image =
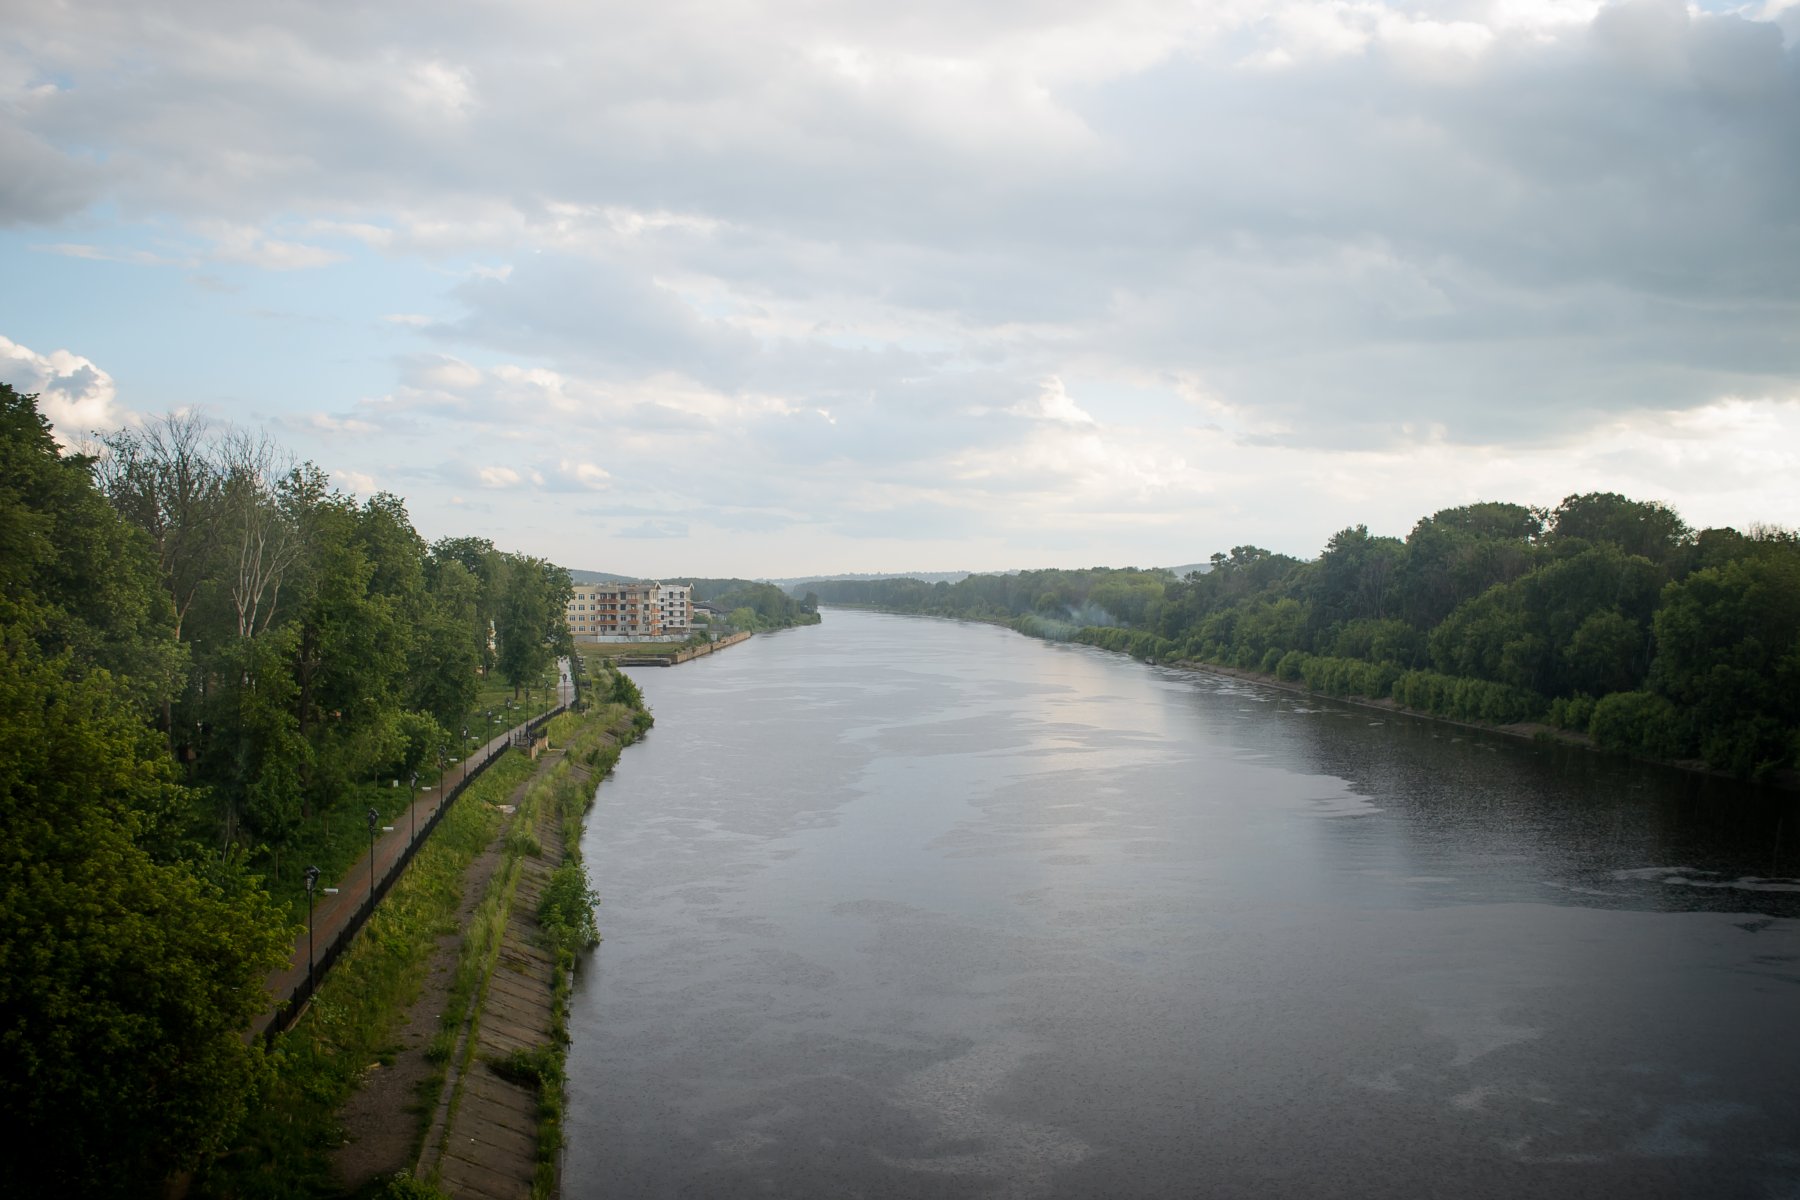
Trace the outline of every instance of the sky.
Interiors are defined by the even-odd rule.
[[[1423,514],[1484,499],[1550,505],[1599,489],[1672,504],[1694,525],[1800,525],[1800,0],[1685,6],[1672,0],[1322,0],[883,0],[668,0],[655,4],[440,0],[0,0],[0,381],[33,393],[67,440],[183,409],[266,431],[352,493],[397,492],[425,537],[475,535],[573,567],[652,577],[1185,564],[1246,542],[1309,558],[1345,525],[1402,537]]]

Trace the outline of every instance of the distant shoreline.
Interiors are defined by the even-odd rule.
[[[1670,760],[1623,754],[1595,744],[1589,736],[1538,722],[1525,722],[1501,725],[1465,721],[1405,707],[1390,699],[1329,695],[1261,672],[1186,659],[1162,665],[1242,680],[1295,694],[1416,718],[1421,720],[1533,741],[1551,741],[1602,754],[1614,754],[1625,759],[1678,770],[1683,772],[1737,783],[1749,788],[1760,788],[1789,793],[1800,792],[1800,771],[1778,771],[1765,780],[1753,781],[1710,768],[1697,760]]]
[[[1282,680],[1265,673],[1189,659],[1180,659],[1167,663],[1146,662],[1150,665],[1191,670],[1250,682],[1287,692],[1482,732],[1488,732],[1525,740],[1556,742],[1600,754],[1614,754],[1624,759],[1675,769],[1685,773],[1734,782],[1752,789],[1762,788],[1785,793],[1800,793],[1800,770],[1782,770],[1761,781],[1753,781],[1711,768],[1696,760],[1666,760],[1626,754],[1596,745],[1588,736],[1535,721],[1501,725],[1465,721],[1408,708],[1388,699],[1341,696],[1313,691],[1300,684]],[[1009,621],[961,615],[909,612],[860,603],[834,602],[827,606],[930,619],[941,619],[993,625],[1038,641],[1054,641],[1015,628]],[[1132,657],[1128,652],[1071,640],[1058,644],[1087,645],[1096,650]]]

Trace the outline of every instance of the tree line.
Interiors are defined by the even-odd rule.
[[[1800,765],[1800,537],[1769,527],[1691,529],[1671,507],[1608,493],[1587,493],[1548,509],[1494,502],[1445,509],[1418,521],[1405,539],[1373,535],[1361,524],[1335,533],[1318,557],[1307,561],[1244,544],[1211,556],[1208,568],[1178,579],[1165,570],[1099,569],[972,576],[956,584],[900,579],[808,583],[824,602],[999,621],[1034,635],[1088,642],[1155,661],[1193,660],[1266,673],[1327,694],[1392,699],[1423,712],[1494,723],[1545,722],[1589,736],[1601,745],[1659,759],[1692,761],[1754,779]]]
[[[260,1052],[240,1037],[265,1001],[263,979],[286,959],[295,930],[263,881],[298,874],[291,847],[360,836],[368,789],[455,756],[484,675],[521,688],[571,647],[563,611],[571,589],[566,570],[471,537],[425,544],[398,497],[383,492],[361,502],[332,488],[316,465],[292,461],[270,440],[187,414],[107,435],[90,453],[63,452],[31,397],[0,384],[0,950],[0,1097],[13,1132],[3,1166],[30,1193],[99,1194],[153,1191],[167,1174],[195,1165],[227,1139],[263,1079]]]
[[[694,601],[707,602],[727,612],[729,623],[734,629],[753,632],[775,630],[819,622],[816,596],[793,597],[774,584],[733,578],[697,578],[692,581]]]

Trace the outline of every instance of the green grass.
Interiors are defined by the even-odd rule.
[[[567,749],[564,759],[527,791],[507,840],[507,854],[467,931],[449,1005],[432,1047],[437,1061],[448,1062],[461,1038],[464,1048],[460,1079],[476,1066],[473,1059],[487,984],[498,960],[525,858],[543,853],[536,831],[541,815],[562,828],[565,848],[562,866],[579,868],[579,844],[583,815],[593,802],[595,785],[617,762],[621,747],[640,735],[630,707],[607,702],[586,715],[561,714],[549,724],[551,744]],[[551,1003],[554,1044],[486,1064],[501,1075],[535,1088],[538,1100],[538,1142],[532,1195],[546,1199],[556,1193],[556,1155],[562,1144],[567,1005],[578,953],[569,938],[550,939],[554,960]],[[460,1083],[451,1103],[452,1115],[460,1102]]]
[[[536,768],[524,755],[509,755],[476,780],[457,802],[332,971],[322,981],[314,1002],[295,1029],[277,1038],[269,1053],[270,1080],[260,1101],[241,1130],[234,1150],[214,1163],[197,1180],[195,1194],[202,1197],[285,1198],[336,1195],[329,1155],[343,1137],[335,1115],[372,1064],[392,1061],[399,1018],[420,993],[436,938],[453,930],[465,871],[496,833],[501,815],[489,805],[500,803]]]

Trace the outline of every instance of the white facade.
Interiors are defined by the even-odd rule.
[[[692,630],[691,585],[651,583],[620,583],[576,584],[565,612],[574,640],[582,642],[685,639]]]

